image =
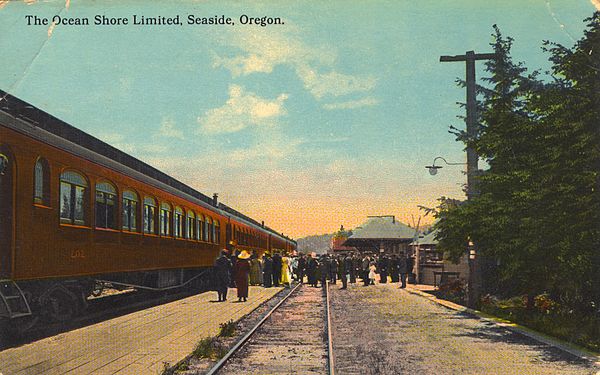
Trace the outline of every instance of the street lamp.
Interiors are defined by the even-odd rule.
[[[457,163],[449,162],[445,159],[442,157],[437,156],[439,157],[434,158],[432,165],[426,166],[424,167],[430,170],[429,171],[429,172],[432,176],[437,174],[438,169],[442,169],[442,166],[436,166],[435,164],[438,159],[443,161],[448,165],[467,165],[467,163]]]

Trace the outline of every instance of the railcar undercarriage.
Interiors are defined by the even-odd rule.
[[[91,277],[22,281],[0,280],[0,319],[9,321],[11,327],[17,331],[23,332],[29,330],[39,322],[66,323],[83,313],[88,306],[88,298],[99,297],[105,289],[123,290],[127,289],[160,292],[179,290],[185,288],[191,291],[202,291],[211,289],[212,275],[211,268],[194,268],[192,269],[178,269],[104,274]]]

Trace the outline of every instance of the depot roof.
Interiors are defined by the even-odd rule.
[[[420,234],[417,240],[413,241],[410,245],[412,246],[423,245],[437,245],[439,241],[435,238],[438,232],[437,230],[434,230],[426,234]]]
[[[345,244],[346,245],[356,240],[372,240],[376,239],[381,240],[401,240],[405,241],[409,240],[413,240],[415,233],[414,229],[396,220],[394,216],[369,216],[366,222],[365,222],[354,230],[353,233]]]

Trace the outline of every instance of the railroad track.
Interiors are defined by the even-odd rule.
[[[328,288],[323,289],[311,287],[305,284],[298,284],[276,305],[209,371],[206,375],[241,374],[290,374],[294,373],[311,374],[334,374],[334,361]]]

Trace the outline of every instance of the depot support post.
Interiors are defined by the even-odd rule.
[[[466,132],[469,139],[474,139],[477,135],[477,113],[476,90],[476,82],[475,61],[492,59],[496,57],[495,53],[477,54],[473,51],[467,51],[464,55],[448,56],[440,56],[440,62],[466,62]],[[469,307],[476,307],[481,291],[481,275],[476,247],[474,243],[467,251],[466,255],[469,262],[469,272],[467,302]],[[466,150],[467,154],[467,199],[471,199],[477,193],[476,178],[478,170],[478,156],[474,149],[468,146]]]

